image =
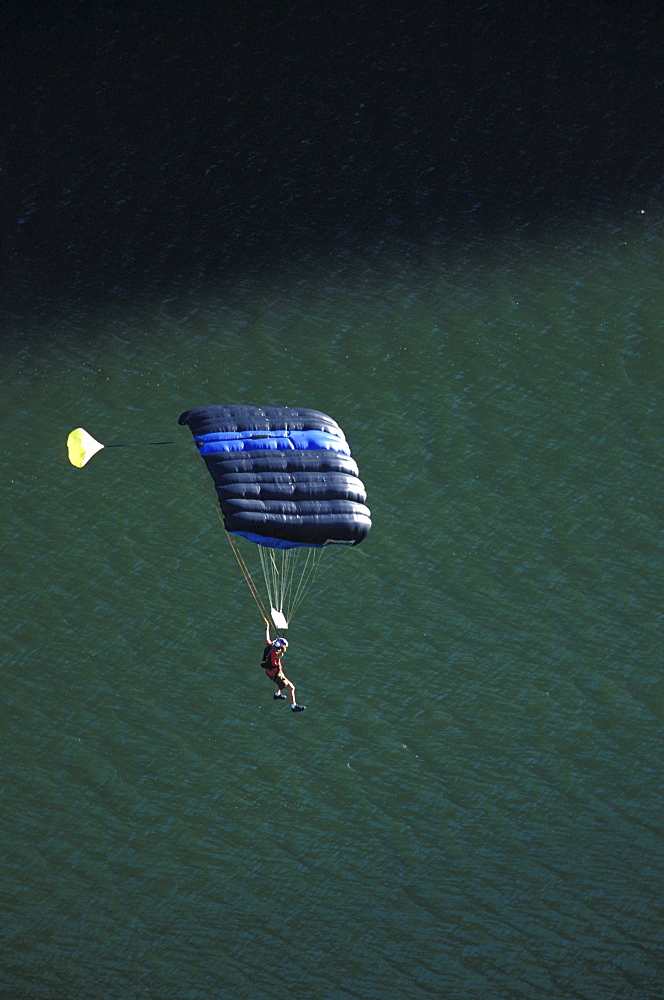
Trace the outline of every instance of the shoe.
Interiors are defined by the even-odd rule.
[[[306,706],[300,704],[296,704],[292,706],[291,707],[291,711],[294,712],[301,712],[305,710],[306,710]]]
[[[283,693],[279,692],[275,692],[273,695],[273,700],[284,700],[287,698],[286,697]]]

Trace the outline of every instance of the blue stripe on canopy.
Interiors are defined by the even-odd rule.
[[[310,430],[306,431],[218,432],[195,437],[201,455],[228,452],[272,450],[289,451],[328,450],[349,456],[350,449],[344,437],[338,437],[322,431]]]

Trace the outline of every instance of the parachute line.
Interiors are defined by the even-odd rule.
[[[269,601],[272,609],[279,615],[280,627],[288,627],[283,623],[289,621],[293,617],[305,595],[315,581],[322,552],[322,548],[307,548],[277,549],[257,546]]]
[[[249,570],[236,542],[227,531],[225,533],[234,555],[242,572],[249,589],[254,599],[265,622],[269,622],[269,615],[262,600]],[[217,508],[217,512],[223,526],[223,520],[221,515],[221,511]]]
[[[306,554],[303,568],[299,577],[297,588],[293,596],[289,593],[289,614],[294,615],[303,598],[315,581],[318,571],[319,565],[323,550],[322,548],[316,549],[310,548],[305,550]],[[299,557],[295,554],[303,550],[290,550],[294,560]],[[291,583],[294,579],[294,570],[291,579]]]

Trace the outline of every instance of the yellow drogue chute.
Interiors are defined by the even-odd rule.
[[[68,456],[72,465],[78,468],[82,468],[96,453],[105,447],[104,445],[95,439],[83,428],[77,428],[70,433],[67,439]]]
[[[105,448],[141,447],[159,445],[181,444],[181,441],[140,442],[117,443],[105,445],[98,441],[83,428],[77,428],[68,435],[67,442],[68,456],[72,465],[78,468],[83,468],[86,464],[96,453]]]

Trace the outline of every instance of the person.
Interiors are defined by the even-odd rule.
[[[300,712],[305,710],[306,706],[297,703],[295,696],[295,685],[284,675],[281,662],[288,645],[288,641],[284,638],[278,637],[271,641],[269,622],[266,621],[265,638],[265,647],[261,666],[265,669],[267,677],[275,683],[277,689],[273,695],[273,700],[281,700],[288,697],[293,712]]]

